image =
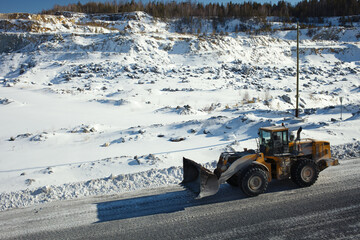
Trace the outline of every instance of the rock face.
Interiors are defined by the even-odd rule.
[[[9,53],[15,51],[16,51],[25,47],[29,44],[31,43],[30,39],[22,35],[14,34],[0,34],[0,53]]]

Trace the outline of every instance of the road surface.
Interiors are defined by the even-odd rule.
[[[271,182],[266,193],[254,198],[249,198],[242,194],[239,189],[224,184],[216,195],[204,199],[196,200],[193,193],[177,185],[118,195],[87,198],[68,201],[59,201],[27,208],[0,212],[0,239],[181,239],[360,239],[360,159],[350,159],[340,161],[341,165],[329,168],[322,172],[317,182],[309,188],[298,188],[289,180]]]

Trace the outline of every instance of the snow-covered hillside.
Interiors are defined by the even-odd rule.
[[[25,14],[0,15],[0,210],[54,200],[101,194],[110,194],[142,188],[179,183],[182,177],[182,157],[185,156],[213,168],[221,151],[230,151],[256,147],[257,128],[264,126],[285,124],[295,131],[301,125],[304,129],[302,136],[328,140],[335,146],[333,153],[342,156],[360,155],[360,61],[359,24],[350,28],[336,27],[336,19],[329,19],[333,27],[318,27],[311,35],[307,29],[301,30],[300,93],[301,120],[294,118],[296,83],[296,30],[276,30],[270,34],[250,35],[243,33],[233,33],[240,20],[232,20],[219,27],[215,33],[210,22],[202,22],[196,34],[180,33],[190,31],[178,21],[163,22],[140,12],[121,15],[97,15],[45,16]],[[284,25],[273,22],[273,29],[280,29]],[[257,27],[256,23],[249,21],[253,28]]]

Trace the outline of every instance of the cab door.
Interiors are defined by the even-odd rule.
[[[272,136],[273,142],[274,155],[275,154],[281,154],[288,153],[289,151],[289,144],[288,135],[288,131],[280,131],[276,132],[273,132]]]

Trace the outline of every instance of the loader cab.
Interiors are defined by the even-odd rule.
[[[264,153],[265,156],[272,156],[276,155],[289,153],[289,141],[288,128],[282,126],[280,127],[268,127],[260,128],[259,130],[259,134],[260,152]]]

